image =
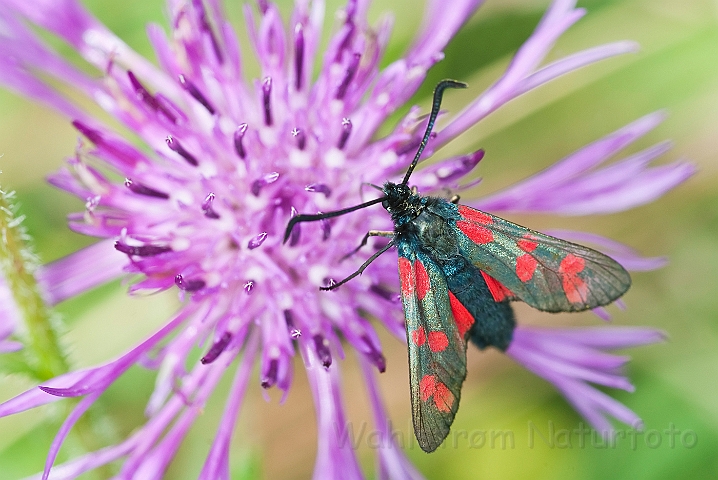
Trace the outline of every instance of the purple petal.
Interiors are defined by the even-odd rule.
[[[22,0],[7,0],[6,4],[35,24],[44,28],[56,34],[68,42],[90,62],[94,64],[99,70],[104,70],[111,58],[122,64],[127,68],[134,71],[140,78],[151,78],[154,87],[167,92],[176,91],[172,81],[148,61],[133,51],[96,19],[76,0],[40,0],[29,3]]]
[[[79,118],[85,116],[59,92],[53,89],[41,79],[35,77],[35,72],[40,70],[57,79],[77,88],[80,92],[89,95],[100,90],[100,84],[83,73],[49,49],[38,37],[10,12],[11,8],[4,4],[0,9],[2,25],[0,32],[0,65],[0,81],[23,94],[42,102],[73,118]]]
[[[438,60],[444,48],[463,24],[476,12],[484,0],[463,0],[448,2],[444,0],[430,0],[425,9],[422,26],[412,46],[407,54],[406,58],[410,65],[423,65],[430,66]]]
[[[595,430],[601,433],[604,438],[609,438],[616,432],[608,419],[612,417],[631,427],[641,429],[642,421],[638,415],[627,407],[608,395],[581,382],[568,381],[562,382],[557,382],[557,387],[566,398],[569,403],[593,426]]]
[[[252,341],[244,351],[243,357],[237,369],[231,389],[228,396],[228,400],[212,445],[199,477],[200,480],[229,479],[229,448],[236,421],[251,373],[256,351],[256,341]]]
[[[681,162],[659,167],[647,168],[647,163],[657,156],[668,150],[670,144],[666,143],[644,151],[597,171],[589,173],[554,189],[552,195],[547,194],[543,199],[536,202],[535,209],[568,215],[583,215],[613,213],[629,209],[653,201],[686,180],[696,172],[694,165]]]
[[[597,327],[593,328],[553,329],[534,329],[522,328],[526,331],[533,330],[527,335],[545,334],[550,341],[561,340],[579,344],[584,346],[610,350],[619,349],[651,344],[665,341],[666,337],[665,333],[657,329],[646,327]]]
[[[75,397],[106,390],[120,375],[132,366],[137,363],[140,357],[144,355],[160,341],[167,337],[171,332],[185,321],[187,317],[193,314],[196,308],[190,305],[182,311],[162,328],[139,345],[117,359],[102,366],[63,375],[47,382],[39,388],[44,392],[57,397]],[[53,401],[43,397],[30,396],[34,402],[27,402],[22,410]],[[2,407],[31,392],[30,391],[0,405],[0,413]]]
[[[376,373],[371,363],[360,355],[359,360],[367,387],[375,425],[379,435],[375,445],[378,445],[379,461],[377,478],[381,480],[416,480],[424,478],[416,469],[404,454],[400,445],[397,445],[395,433],[392,428],[391,423],[380,397],[380,392],[376,380]]]
[[[653,200],[685,180],[695,172],[695,168],[688,163],[676,162],[668,166],[647,168],[647,163],[668,149],[668,144],[662,144],[646,150],[624,160],[598,170],[592,170],[616,153],[653,128],[663,119],[663,115],[658,112],[646,116],[572,154],[543,171],[472,204],[478,208],[489,211],[534,212],[538,211],[564,214],[581,215],[621,211]]]
[[[203,413],[205,403],[222,377],[229,365],[234,359],[239,350],[239,346],[235,344],[230,355],[225,355],[216,362],[210,365],[198,365],[192,377],[188,379],[182,390],[195,390],[194,395],[185,397],[177,396],[172,400],[179,401],[184,405],[184,410],[176,419],[169,430],[164,432],[165,428],[155,430],[155,435],[148,436],[154,445],[157,440],[156,434],[165,433],[164,437],[149,450],[145,448],[152,446],[148,441],[144,448],[140,448],[132,453],[123,467],[121,474],[124,478],[163,478],[168,465],[174,457],[189,429],[199,415]],[[155,418],[163,418],[162,412]],[[187,398],[192,398],[192,402],[187,402]]]
[[[511,344],[505,353],[529,370],[552,383],[595,429],[608,436],[614,431],[608,416],[632,426],[640,425],[640,420],[634,412],[593,387],[588,382],[633,391],[632,386],[621,370],[628,358],[608,354],[599,350],[631,347],[662,341],[664,337],[661,331],[648,328],[624,327],[557,329],[544,329],[529,327],[517,327]]]
[[[357,148],[367,142],[388,115],[398,106],[407,101],[420,85],[424,78],[427,70],[443,56],[442,50],[455,33],[481,5],[482,0],[461,0],[453,1],[450,6],[440,0],[432,0],[426,8],[422,29],[417,36],[414,44],[404,58],[398,60],[383,70],[378,76],[368,99],[352,116],[352,121],[355,126],[345,148],[348,152],[355,153]]]
[[[54,109],[71,118],[82,118],[84,115],[79,109],[65,99],[49,86],[39,81],[31,74],[20,69],[13,65],[9,65],[0,58],[0,82],[17,93],[42,103]]]
[[[0,404],[0,417],[3,417],[25,411],[40,406],[59,401],[62,397],[51,395],[47,393],[39,388],[35,387],[8,400]],[[44,385],[48,387],[59,387],[64,385],[73,384],[84,377],[89,370],[86,369],[68,373],[44,382]]]
[[[411,184],[419,189],[420,192],[433,191],[443,188],[453,189],[457,186],[456,182],[475,168],[484,156],[484,150],[478,150],[471,154],[454,157],[444,160],[436,164],[423,168],[414,174],[411,179]]]
[[[102,26],[75,0],[38,0],[31,5],[21,0],[7,0],[7,4],[25,16],[32,22],[62,37],[77,48],[84,45],[83,34],[88,30]]]
[[[49,476],[51,468],[57,456],[62,445],[70,430],[86,410],[95,402],[102,392],[95,392],[80,401],[70,414],[68,415],[54,439],[50,448],[41,480],[47,480]]]
[[[595,369],[596,360],[590,358],[586,360],[592,363],[592,368],[584,368],[573,363],[566,361],[566,359],[551,358],[547,352],[535,352],[525,351],[517,348],[512,351],[511,357],[524,365],[531,365],[534,372],[543,371],[552,373],[549,374],[561,377],[572,378],[581,381],[594,383],[613,388],[617,388],[633,392],[634,388],[626,378],[619,375],[611,374]],[[622,358],[619,362],[624,363]]]
[[[284,391],[285,397],[291,385],[294,350],[291,336],[286,327],[286,313],[269,309],[261,324],[262,334],[261,377],[262,387],[269,388],[275,385]]]
[[[323,367],[321,360],[316,356],[312,342],[302,340],[301,345],[308,378],[312,392],[318,421],[318,439],[317,454],[313,479],[338,478],[363,480],[363,475],[357,461],[354,449],[351,444],[351,430],[345,416],[340,393],[338,372],[336,364],[328,368]]]
[[[51,472],[52,476],[52,480],[72,480],[78,478],[81,474],[110,463],[127,454],[134,446],[137,440],[134,436],[131,439],[120,444],[102,449],[77,458],[69,462],[54,467]],[[41,480],[42,474],[30,477],[26,480]]]
[[[531,36],[517,52],[504,75],[485,92],[454,118],[449,125],[439,132],[433,146],[437,149],[513,98],[523,92],[522,85],[535,70],[561,35],[585,14],[584,9],[575,9],[575,0],[555,0]]]
[[[37,274],[38,281],[46,294],[48,303],[54,305],[79,294],[119,277],[123,274],[123,267],[128,263],[127,256],[115,250],[113,239],[107,239],[99,242],[64,258],[40,267]]]
[[[581,51],[563,58],[544,67],[527,77],[517,91],[516,96],[526,92],[550,81],[560,76],[586,66],[611,57],[629,53],[637,53],[639,50],[639,46],[636,42],[622,41],[603,45]]]
[[[0,353],[10,353],[18,351],[23,349],[24,345],[20,342],[5,340],[0,340]]]
[[[233,361],[246,337],[246,327],[241,331],[235,332],[234,339],[229,347],[230,353],[222,356],[214,363],[207,365],[196,362],[193,371],[182,377],[181,387],[176,388],[172,396],[148,421],[135,435],[137,439],[122,468],[121,478],[162,478],[164,471],[171,460],[190,426],[203,409],[206,401],[227,368]],[[200,313],[199,321],[203,319]]]

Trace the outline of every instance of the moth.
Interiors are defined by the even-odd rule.
[[[425,452],[433,452],[447,436],[458,409],[462,384],[466,376],[466,350],[469,340],[482,350],[491,346],[504,351],[509,347],[516,323],[510,302],[520,300],[539,310],[549,312],[576,312],[607,305],[622,296],[630,288],[631,280],[625,269],[613,259],[592,249],[537,232],[482,211],[458,204],[458,196],[451,200],[420,195],[408,186],[409,179],[430,137],[440,106],[444,90],[448,88],[465,88],[466,84],[452,80],[443,80],[435,88],[432,109],[422,141],[401,183],[384,182],[381,197],[346,209],[319,214],[301,214],[290,218],[285,234],[285,243],[296,223],[316,221],[342,215],[380,203],[390,215],[394,225],[394,231],[369,231],[353,254],[373,236],[384,236],[392,239],[346,278],[321,290],[332,290],[361,274],[372,261],[391,248],[397,248],[402,302],[406,321],[413,427],[419,444]]]

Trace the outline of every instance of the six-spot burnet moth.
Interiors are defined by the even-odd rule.
[[[370,236],[388,236],[392,240],[373,255],[355,272],[343,280],[322,289],[331,290],[360,275],[371,262],[392,247],[397,247],[401,294],[406,321],[413,423],[416,437],[422,449],[432,453],[448,435],[458,409],[461,387],[466,375],[466,347],[469,339],[481,349],[491,346],[506,351],[511,341],[516,321],[509,301],[520,300],[537,309],[549,312],[576,312],[607,305],[625,293],[631,285],[630,276],[622,266],[607,256],[594,250],[539,233],[481,211],[436,197],[420,196],[408,186],[408,181],[429,139],[446,88],[465,88],[467,84],[445,79],[435,89],[431,114],[421,144],[401,183],[386,182],[382,188],[383,196],[346,209],[320,214],[304,214],[291,217],[285,233],[285,243],[295,224],[335,217],[379,203],[388,211],[394,224],[393,232],[369,231],[355,252],[365,244]]]

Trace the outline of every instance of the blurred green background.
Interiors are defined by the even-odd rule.
[[[671,263],[660,271],[634,274],[634,286],[625,298],[627,311],[612,309],[615,325],[657,325],[670,335],[667,343],[632,350],[629,372],[637,387],[636,393],[610,392],[645,419],[647,434],[619,438],[615,446],[579,445],[575,433],[569,446],[562,431],[577,429],[582,420],[550,386],[499,354],[470,351],[468,377],[452,436],[435,454],[425,455],[413,441],[407,444],[408,455],[428,478],[489,479],[717,478],[718,474],[718,298],[715,279],[718,268],[718,55],[718,4],[713,0],[588,0],[580,2],[590,13],[561,38],[548,60],[602,43],[625,39],[638,40],[643,51],[586,68],[512,102],[441,152],[442,157],[483,147],[488,153],[477,172],[485,179],[476,193],[490,193],[547,166],[571,152],[645,114],[665,107],[669,119],[628,150],[636,151],[670,137],[676,147],[657,163],[688,157],[699,167],[699,174],[655,203],[615,215],[587,218],[511,217],[534,228],[568,228],[599,233],[633,246],[647,256],[667,255]],[[4,91],[0,92],[0,185],[16,191],[41,260],[51,261],[92,242],[65,229],[65,214],[84,208],[77,199],[48,186],[43,179],[72,153],[78,135],[65,119]],[[255,374],[235,434],[231,466],[233,478],[308,478],[313,470],[316,439],[313,403],[299,362],[295,383],[284,406],[275,391],[271,402],[264,402]],[[414,100],[425,105],[435,82],[446,76],[468,82],[470,89],[449,95],[443,108],[454,112],[498,78],[513,53],[530,34],[549,3],[545,0],[490,0],[446,48],[446,58],[431,71],[428,80]],[[163,324],[177,305],[173,294],[128,299],[125,286],[116,282],[58,306],[65,323],[63,339],[77,368],[96,364],[121,353]],[[41,471],[48,448],[64,414],[64,406],[54,406],[0,420],[0,479],[15,479]],[[154,374],[135,367],[110,389],[92,414],[101,426],[103,443],[123,438],[142,422],[143,408],[153,386]],[[163,2],[94,0],[85,2],[93,12],[132,47],[153,59],[143,28],[150,20],[166,25]],[[411,437],[405,346],[385,333],[382,339],[389,367],[380,380],[393,422],[405,441]],[[223,382],[185,442],[167,478],[196,478],[211,442],[229,385]],[[397,22],[384,64],[400,56],[420,23],[421,10],[410,0],[375,1],[370,14],[375,21],[382,11],[396,11]],[[349,416],[356,426],[371,418],[356,361],[351,355],[341,366]],[[602,322],[590,314],[554,316],[519,308],[519,322],[549,325],[596,325]],[[0,401],[33,386],[28,380],[11,375],[0,380]],[[358,452],[370,478],[374,475],[373,453],[364,440]],[[244,30],[238,0],[227,7],[239,30]],[[61,460],[80,454],[79,441],[70,439]],[[327,29],[339,1],[327,2]],[[105,478],[107,470],[86,477]],[[290,10],[290,2],[281,2],[284,13]],[[461,432],[474,435],[473,445]],[[671,441],[667,428],[678,432]]]

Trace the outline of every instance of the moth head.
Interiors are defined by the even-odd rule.
[[[386,198],[382,203],[382,206],[386,209],[390,211],[405,203],[412,193],[409,187],[404,184],[398,184],[391,182],[386,182],[383,187],[383,192]]]

